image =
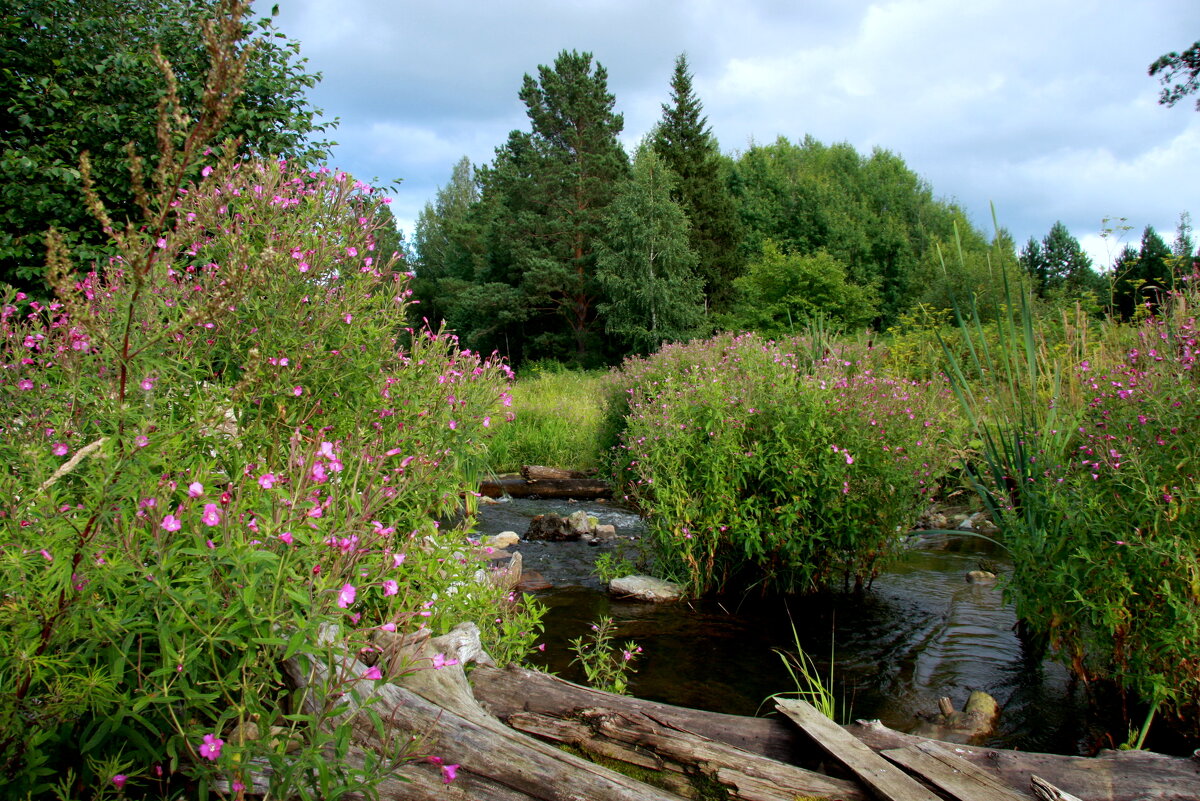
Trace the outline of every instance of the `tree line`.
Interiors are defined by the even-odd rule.
[[[427,320],[453,329],[468,347],[487,352],[496,349],[513,360],[556,359],[590,367],[717,330],[756,330],[773,336],[795,331],[817,318],[843,328],[887,328],[916,307],[943,309],[972,299],[985,314],[1003,304],[1005,271],[1046,303],[1086,299],[1092,308],[1132,316],[1149,291],[1174,282],[1195,253],[1185,215],[1173,249],[1148,227],[1138,249],[1128,248],[1117,261],[1116,272],[1102,275],[1061,221],[1019,250],[1004,229],[989,237],[973,225],[959,205],[942,199],[896,155],[879,147],[865,156],[846,143],[778,140],[723,154],[702,110],[685,54],[677,57],[661,119],[629,155],[619,144],[625,123],[607,86],[607,71],[588,53],[562,51],[553,63],[524,78],[519,94],[529,118],[529,130],[514,130],[489,164],[473,165],[465,156],[419,216],[412,244],[416,295]]]

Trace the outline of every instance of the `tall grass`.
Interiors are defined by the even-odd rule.
[[[600,461],[601,446],[600,441],[605,374],[600,371],[579,371],[543,364],[536,364],[521,371],[511,390],[511,419],[496,428],[489,441],[489,467],[496,473],[516,472],[521,466],[533,464],[583,471],[597,468]]]

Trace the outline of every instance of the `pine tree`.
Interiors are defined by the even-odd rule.
[[[653,351],[665,342],[684,340],[696,334],[703,319],[702,281],[692,273],[697,259],[688,242],[689,227],[686,215],[671,197],[677,179],[654,150],[644,142],[637,151],[631,175],[610,207],[605,238],[601,241],[596,273],[610,300],[599,308],[605,320],[605,330],[622,338],[641,354]]]
[[[521,333],[523,356],[569,358],[582,364],[598,361],[600,348],[596,328],[599,288],[595,279],[596,245],[608,206],[628,171],[628,160],[617,138],[623,127],[623,116],[614,112],[615,99],[607,90],[607,73],[600,64],[593,65],[591,53],[561,52],[551,69],[540,65],[537,80],[526,74],[519,97],[526,105],[532,128],[530,133],[514,131],[484,178],[485,193],[497,205],[489,246],[492,278],[519,287],[526,320]]]
[[[702,105],[694,92],[685,54],[677,56],[671,84],[671,105],[663,104],[663,116],[653,135],[653,148],[679,180],[673,195],[691,222],[689,241],[698,258],[697,270],[704,284],[704,291],[710,308],[720,310],[727,308],[732,298],[733,280],[743,272],[744,264],[740,251],[740,226],[732,198],[720,175],[720,152],[702,110]]]

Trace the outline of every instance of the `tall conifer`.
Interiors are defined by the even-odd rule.
[[[704,289],[710,308],[721,310],[727,307],[732,297],[733,281],[742,272],[743,264],[739,251],[740,227],[732,199],[720,176],[720,155],[717,143],[702,112],[702,105],[694,92],[685,54],[677,56],[671,84],[671,104],[662,104],[663,116],[653,135],[653,148],[679,180],[673,196],[688,216],[691,226],[689,242],[698,259],[697,272],[704,283]]]

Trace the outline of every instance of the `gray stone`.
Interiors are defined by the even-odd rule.
[[[609,592],[616,595],[652,602],[663,602],[679,600],[683,595],[682,589],[679,585],[648,576],[627,576],[612,580],[609,585]]]
[[[482,539],[482,545],[497,548],[507,548],[517,544],[521,541],[519,535],[512,531],[505,531],[493,536],[487,536]]]

